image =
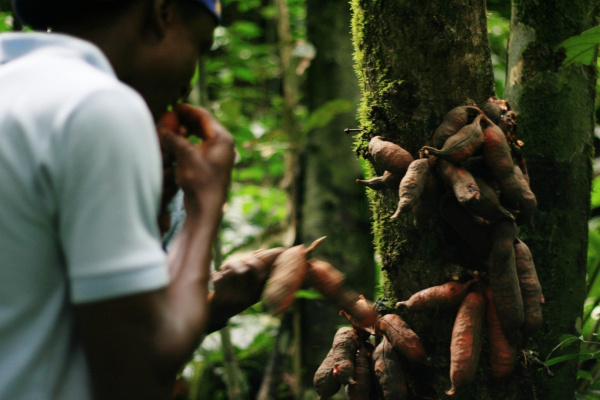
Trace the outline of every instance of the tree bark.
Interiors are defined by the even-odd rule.
[[[593,66],[574,65],[562,66],[565,51],[558,46],[564,40],[597,24],[596,2],[592,0],[574,2],[558,0],[543,2],[523,0],[513,2],[506,89],[509,102],[519,115],[519,137],[526,143],[524,148],[531,176],[531,187],[538,198],[538,211],[535,216],[535,226],[520,230],[532,251],[546,300],[543,329],[533,340],[532,347],[538,350],[543,359],[559,342],[562,334],[580,335],[582,306],[586,295],[585,283],[590,190],[592,149],[593,116],[596,74]],[[568,399],[573,397],[577,370],[577,360],[552,367],[554,378],[539,373],[534,375],[538,399]],[[575,354],[579,350],[576,344],[565,351]]]
[[[356,127],[356,108],[360,95],[357,79],[352,66],[352,43],[350,35],[350,8],[347,2],[307,0],[307,29],[308,39],[318,50],[307,71],[306,92],[306,103],[311,113],[330,101],[343,99],[354,105],[351,110],[339,114],[325,127],[314,129],[308,133],[303,165],[303,185],[301,231],[302,241],[307,243],[322,235],[328,237],[315,252],[314,256],[328,261],[346,275],[348,286],[372,300],[375,272],[374,256],[367,199],[362,188],[354,181],[362,176],[361,168],[352,149],[352,136],[344,133],[344,128]],[[344,317],[339,316],[339,309],[326,300],[307,300],[302,303],[302,343],[303,385],[308,395],[303,398],[316,398],[312,383],[314,374],[330,348],[333,337],[339,325],[348,323]]]
[[[419,2],[405,0],[383,1],[352,0],[356,68],[364,92],[359,114],[362,131],[357,140],[356,151],[365,156],[369,139],[379,135],[400,145],[416,158],[418,150],[430,141],[434,130],[448,111],[457,105],[474,104],[481,106],[494,93],[484,0],[463,0]],[[540,337],[552,332],[555,345],[561,333],[569,333],[581,309],[584,290],[581,279],[585,266],[585,237],[589,192],[589,137],[591,129],[592,95],[586,79],[576,86],[587,100],[572,100],[584,115],[575,122],[564,108],[549,113],[542,111],[549,101],[529,101],[537,106],[536,114],[553,121],[558,127],[560,146],[549,153],[542,152],[537,142],[526,136],[525,156],[531,166],[532,185],[541,206],[535,217],[535,230],[527,230],[526,242],[536,237],[531,246],[539,269],[544,277],[544,293],[552,296],[556,306],[568,296],[578,291],[576,298],[560,306],[568,316],[559,326],[550,328],[547,323],[534,342],[542,344]],[[431,368],[405,364],[410,399],[446,399],[444,391],[449,388],[449,345],[456,310],[445,311],[437,310],[419,313],[396,310],[393,305],[420,290],[455,279],[468,280],[467,269],[486,270],[488,264],[480,262],[441,218],[438,212],[433,211],[426,226],[417,228],[412,224],[412,215],[402,216],[396,220],[388,219],[398,204],[397,190],[367,191],[375,214],[373,223],[376,245],[385,272],[384,296],[378,303],[380,312],[400,314],[420,337],[431,358]],[[512,379],[507,382],[495,382],[490,378],[489,346],[485,335],[476,382],[456,394],[456,399],[567,399],[573,396],[573,385],[553,394],[542,369],[532,364],[533,359],[521,360]],[[531,129],[521,102],[516,102],[523,131]],[[557,243],[559,227],[574,237]],[[574,190],[556,188],[569,183],[569,179],[577,179]],[[567,140],[566,136],[576,125],[583,130]],[[546,265],[556,265],[554,281],[548,279],[551,273]],[[568,35],[549,43],[548,48],[578,31],[580,26]],[[548,174],[542,173],[552,165],[553,178],[548,186]],[[558,98],[558,89],[550,96],[539,96],[534,99]],[[382,170],[374,164],[370,172],[381,176]],[[586,73],[580,68],[570,73],[586,77]],[[571,171],[556,160],[570,161]],[[565,290],[565,282],[572,279],[574,287]],[[562,82],[567,86],[574,75],[568,75]],[[546,24],[544,10],[536,14]],[[575,205],[576,215],[566,214]],[[556,215],[554,207],[564,210]],[[547,136],[548,129],[538,130]],[[567,142],[569,151],[562,147]],[[539,348],[548,351],[548,345]]]

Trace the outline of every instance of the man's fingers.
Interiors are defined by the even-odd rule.
[[[188,128],[190,134],[195,135],[204,140],[209,140],[215,137],[216,135],[215,131],[211,125],[216,122],[209,112],[202,108],[190,106],[191,105],[179,103],[174,107],[174,111],[181,123]]]

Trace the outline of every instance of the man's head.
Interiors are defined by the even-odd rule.
[[[211,48],[214,28],[219,19],[219,8],[217,0],[12,0],[15,10],[24,23],[36,29],[44,30],[51,28],[53,32],[66,33],[95,43],[106,55],[120,79],[134,88],[144,97],[155,118],[159,117],[165,109],[182,95],[193,75],[199,56]]]

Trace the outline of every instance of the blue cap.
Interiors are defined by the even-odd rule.
[[[221,4],[220,0],[196,0],[203,5],[211,12],[218,22],[220,22],[221,18]]]
[[[52,3],[45,0],[12,0],[13,11],[20,20],[24,23],[38,29],[45,29],[46,27],[37,24],[38,18],[44,19],[43,16],[48,10],[51,10]],[[218,24],[221,20],[221,4],[220,0],[195,0],[207,9],[215,19]],[[94,0],[97,1],[120,1],[118,0]]]

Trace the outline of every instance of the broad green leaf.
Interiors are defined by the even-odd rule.
[[[568,65],[572,63],[580,63],[586,65],[590,65],[595,60],[597,44],[600,44],[600,26],[598,26],[585,31],[579,35],[568,38],[558,46],[566,49],[566,58],[563,63],[563,65]]]

